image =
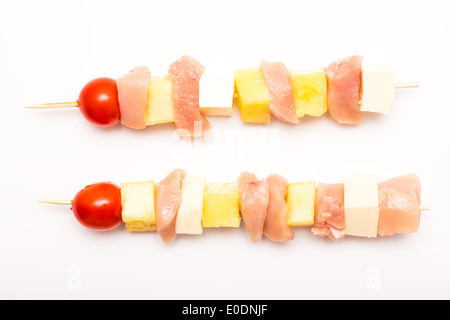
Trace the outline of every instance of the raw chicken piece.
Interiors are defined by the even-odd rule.
[[[184,56],[173,63],[169,68],[169,75],[173,85],[173,95],[175,119],[175,123],[179,136],[201,136],[210,129],[210,124],[206,118],[201,114],[199,104],[199,82],[205,68],[198,61],[188,56]]]
[[[292,240],[295,238],[295,234],[287,224],[286,219],[288,208],[286,201],[286,198],[288,182],[284,177],[275,174],[267,177],[267,181],[269,185],[270,195],[266,218],[263,231],[264,235],[271,240],[277,242],[284,242]]]
[[[255,175],[247,172],[242,172],[238,179],[240,195],[240,208],[241,214],[253,243],[260,240],[263,233],[264,223],[266,218],[270,192],[268,183],[265,179],[259,181]]]
[[[269,107],[272,114],[280,120],[290,123],[297,123],[299,122],[295,112],[294,97],[293,86],[290,72],[282,62],[269,62],[262,60],[260,67],[263,73],[271,98],[271,102]]]
[[[325,68],[328,86],[328,110],[333,118],[340,123],[347,124],[358,124],[362,122],[362,114],[360,110],[361,100],[361,80],[362,76],[361,72],[362,56],[353,56],[332,63],[326,68]]]
[[[151,75],[150,71],[146,66],[133,68],[130,72],[116,80],[117,86],[121,118],[121,123],[124,125],[134,129],[142,129],[146,127],[145,122],[145,113],[147,105],[147,96]]]
[[[409,174],[384,181],[379,183],[378,187],[379,191],[379,218],[378,233],[382,236],[392,235],[396,233],[416,233],[419,229],[420,220],[421,188],[421,184],[417,175],[413,174]]]
[[[315,222],[311,232],[318,236],[326,236],[335,241],[342,239],[345,235],[345,222],[344,199],[344,184],[330,184],[318,183],[316,188],[315,211]]]
[[[181,185],[182,179],[186,176],[186,172],[181,169],[176,169],[169,174],[165,179],[158,183],[156,190],[156,221],[157,231],[165,243],[169,244],[174,240],[176,235],[175,228],[176,217],[181,201]]]

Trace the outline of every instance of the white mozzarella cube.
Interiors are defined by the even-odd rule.
[[[181,193],[181,201],[176,220],[176,234],[202,234],[203,229],[202,225],[203,207],[203,200],[206,183],[206,176],[199,175],[197,176],[187,176],[182,180]]]
[[[203,115],[210,116],[231,116],[233,107],[234,83],[234,78],[233,74],[227,75],[221,75],[205,74],[200,78],[199,91],[199,98],[200,110]]]
[[[376,176],[371,174],[361,174],[359,175],[349,175],[344,178],[344,203],[345,211],[346,235],[365,237],[377,237],[379,215],[378,194],[378,185]]]
[[[394,99],[395,83],[395,70],[393,66],[385,64],[367,63],[363,59],[362,66],[362,92],[361,111],[381,113],[385,114],[391,111]]]

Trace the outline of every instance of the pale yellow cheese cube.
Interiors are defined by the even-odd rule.
[[[200,79],[199,88],[199,101],[201,113],[206,116],[221,116],[228,117],[232,115],[233,107],[234,83],[234,79],[233,74],[225,75],[203,74]]]
[[[345,211],[346,235],[365,237],[376,237],[377,235],[379,215],[378,194],[378,185],[376,176],[372,174],[361,174],[357,175],[349,175],[344,178],[344,205]]]
[[[151,78],[149,86],[148,95],[148,99],[147,106],[145,114],[145,122],[146,126],[151,125],[174,122],[174,111],[173,98],[172,83],[168,75],[164,77],[155,77]]]
[[[176,234],[202,234],[203,230],[202,226],[203,204],[204,191],[206,186],[206,177],[202,175],[196,176],[187,176],[182,180],[181,193],[181,200],[176,219]]]
[[[368,63],[363,60],[362,65],[362,87],[361,91],[362,95],[361,107],[361,111],[380,113],[386,114],[391,111],[394,99],[395,87],[395,70],[393,66],[385,64],[380,64]]]
[[[120,186],[121,191],[122,213],[122,220],[125,222],[127,231],[152,231],[156,230],[155,199],[155,183],[152,181],[143,181],[141,182],[122,183]]]
[[[239,209],[239,191],[237,182],[229,183],[222,183],[214,182],[208,184],[205,190],[203,202],[203,219],[202,221],[203,227],[239,227],[241,220]]]
[[[290,183],[288,186],[287,195],[287,199],[288,211],[286,217],[287,225],[292,226],[310,226],[314,224],[314,211],[315,197],[316,183],[312,181],[296,183]]]
[[[291,72],[291,76],[293,84],[294,98],[295,107],[297,118],[301,118],[305,115],[317,117],[323,115],[327,110],[327,82],[324,69],[320,67],[319,69],[303,70],[295,70]]]

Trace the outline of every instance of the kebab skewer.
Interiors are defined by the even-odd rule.
[[[257,242],[264,236],[273,241],[284,242],[293,240],[295,236],[292,227],[311,227],[312,232],[318,236],[326,236],[336,241],[346,236],[354,236],[371,238],[406,233],[418,233],[420,224],[421,212],[429,210],[429,207],[421,204],[421,184],[417,175],[410,174],[378,182],[374,174],[346,175],[343,183],[330,184],[311,181],[289,183],[284,177],[274,174],[262,179],[251,173],[243,172],[235,182],[207,182],[206,177],[202,175],[188,175],[184,170],[176,169],[160,182],[146,181],[123,183],[119,186],[109,182],[103,182],[90,185],[80,190],[72,200],[61,200],[39,201],[45,203],[63,205],[70,205],[75,217],[82,225],[91,229],[103,231],[114,229],[124,222],[128,231],[132,232],[157,231],[165,243],[172,243],[177,234],[202,234],[203,228],[232,227],[239,227],[242,219],[253,242]]]
[[[168,75],[161,77],[153,77],[147,67],[136,67],[127,74],[115,80],[110,78],[100,78],[92,80],[83,87],[76,102],[48,103],[27,107],[37,109],[46,109],[72,107],[78,107],[86,119],[96,125],[106,127],[115,125],[120,122],[124,125],[134,129],[142,129],[153,125],[173,122],[180,136],[203,136],[210,128],[210,123],[204,116],[231,116],[235,98],[243,121],[253,123],[270,123],[271,115],[286,123],[297,123],[305,116],[319,117],[328,111],[333,119],[342,124],[358,124],[362,122],[362,112],[389,113],[393,105],[395,89],[418,87],[418,82],[395,83],[395,70],[392,66],[367,63],[361,56],[353,56],[334,62],[327,67],[308,70],[295,70],[289,71],[283,63],[262,61],[259,67],[234,70],[234,75],[217,76],[205,73],[205,67],[192,57],[184,56],[169,66]]]

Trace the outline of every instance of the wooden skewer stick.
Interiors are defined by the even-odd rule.
[[[44,200],[42,201],[37,201],[40,203],[50,204],[59,205],[72,205],[72,200]]]
[[[72,205],[72,200],[43,200],[37,202],[47,204],[62,205]],[[421,211],[430,211],[431,209],[429,205],[421,205],[420,208]]]
[[[25,107],[25,108],[32,109],[48,109],[65,108],[78,107],[78,102],[63,102],[59,103],[47,103],[30,106]],[[395,89],[397,89],[414,88],[419,87],[419,82],[400,82],[395,84]]]
[[[35,109],[48,109],[61,108],[78,107],[78,102],[62,102],[60,103],[46,103],[32,106],[28,106],[24,108]]]
[[[398,82],[400,83],[395,83],[395,89],[412,88],[419,87],[419,82]]]

